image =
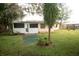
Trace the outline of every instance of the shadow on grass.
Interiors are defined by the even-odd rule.
[[[23,38],[24,44],[25,44],[29,45],[34,43],[38,41],[38,35],[36,34],[26,34],[28,35],[24,35]]]

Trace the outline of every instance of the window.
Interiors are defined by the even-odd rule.
[[[14,23],[14,28],[24,28],[24,23]]]
[[[41,28],[45,28],[45,24],[41,24]]]
[[[30,24],[30,28],[38,28],[38,24]]]

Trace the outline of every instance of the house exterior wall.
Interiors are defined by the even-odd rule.
[[[38,23],[29,23],[29,33],[38,33],[38,27],[37,28],[32,28],[31,29],[30,24],[37,24],[37,27],[38,25]]]
[[[14,28],[14,23],[13,26],[13,32],[16,33],[26,33],[24,34],[29,33],[38,33],[38,28],[30,28],[30,24],[34,24],[32,23],[24,23],[24,28]],[[27,28],[28,30],[29,31],[26,30]]]
[[[39,31],[40,32],[48,32],[48,26],[45,26],[45,28],[41,28],[40,22],[38,25]],[[53,27],[52,25],[51,31],[53,32],[54,30],[58,30],[59,28],[59,23],[56,28],[56,23]]]
[[[38,24],[38,28],[30,28],[30,24],[34,24],[32,23],[24,23],[24,28],[14,28],[14,24],[13,27],[13,32],[16,33],[26,33],[24,34],[29,33],[35,33],[44,32],[48,32],[48,27],[46,25],[45,28],[41,28],[41,24],[40,26],[41,23],[35,23]],[[56,28],[56,25],[54,25],[51,29],[52,33],[54,30],[58,30],[59,29],[59,25],[58,24]],[[28,29],[28,31],[25,30]]]
[[[27,25],[28,24],[24,23],[24,28],[14,28],[14,23],[13,26],[13,32],[16,33],[28,33],[26,31]]]

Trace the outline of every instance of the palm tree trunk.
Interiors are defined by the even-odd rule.
[[[48,33],[48,41],[51,42],[50,38],[50,34],[51,28],[49,26]]]

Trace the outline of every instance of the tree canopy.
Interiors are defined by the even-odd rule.
[[[44,6],[43,12],[44,18],[46,24],[51,27],[53,24],[54,26],[55,21],[59,18],[59,14],[60,10],[59,11],[58,4],[56,3],[51,3],[53,4],[49,3],[45,3]]]
[[[67,20],[69,17],[72,11],[72,10],[69,9],[65,4],[66,3],[59,3],[60,13],[59,19],[61,20],[61,19],[63,20]]]

